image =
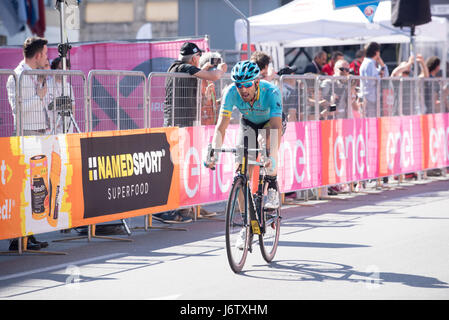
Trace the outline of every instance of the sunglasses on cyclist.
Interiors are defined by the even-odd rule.
[[[254,82],[254,80],[252,81],[250,81],[242,83],[235,83],[236,87],[239,89],[243,88],[241,87],[249,88],[253,86]]]
[[[351,70],[349,68],[341,67],[338,69],[343,72],[343,71],[348,72]]]

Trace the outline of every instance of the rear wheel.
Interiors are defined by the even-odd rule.
[[[235,273],[239,273],[243,268],[248,252],[249,231],[249,227],[246,221],[245,215],[240,212],[238,199],[244,188],[244,183],[242,179],[236,179],[230,192],[226,210],[226,231],[225,235],[226,241],[227,258],[231,268]]]

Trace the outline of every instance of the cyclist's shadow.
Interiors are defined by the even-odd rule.
[[[449,288],[449,284],[432,277],[423,276],[390,272],[381,272],[378,267],[373,265],[369,266],[363,271],[359,271],[348,265],[322,261],[302,260],[280,260],[273,261],[269,264],[259,265],[254,265],[255,269],[242,271],[241,275],[249,277],[272,280],[291,281],[313,281],[317,282],[332,281],[345,281],[355,283],[360,283],[372,288],[379,286],[385,283],[401,283],[407,286],[425,288]],[[266,267],[261,269],[258,267]]]

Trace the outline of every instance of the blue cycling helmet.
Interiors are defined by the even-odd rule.
[[[231,74],[231,80],[234,82],[240,83],[250,81],[258,78],[260,73],[260,69],[256,63],[248,60],[244,60],[246,61],[241,61],[236,64],[232,69]]]

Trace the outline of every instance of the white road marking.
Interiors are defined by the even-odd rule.
[[[0,277],[0,281],[23,277],[33,274],[44,272],[67,268],[69,266],[71,266],[76,265],[76,266],[92,262],[97,260],[108,259],[126,255],[125,253],[114,253],[116,254],[105,255],[92,258],[75,261],[57,265],[42,268],[38,269],[35,269],[31,271],[17,273]]]

